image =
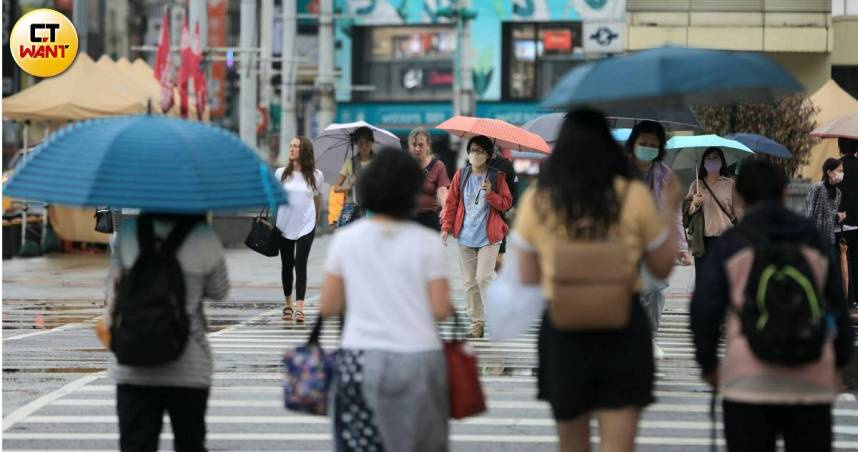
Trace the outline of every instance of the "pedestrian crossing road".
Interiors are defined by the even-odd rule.
[[[308,322],[301,326],[280,320],[279,310],[268,310],[249,320],[209,334],[217,366],[208,411],[208,446],[210,450],[263,450],[318,451],[331,450],[330,423],[327,418],[301,415],[285,411],[282,405],[281,372],[280,359],[284,350],[302,344],[306,339],[317,310],[312,301],[308,303]],[[492,342],[487,338],[472,341],[478,352],[489,409],[484,415],[451,424],[451,444],[454,451],[553,451],[557,446],[549,406],[535,399],[536,326],[527,334],[508,342]],[[657,403],[645,410],[637,440],[639,451],[708,451],[710,445],[709,390],[698,376],[688,330],[687,295],[674,293],[669,297],[658,341],[667,358],[658,362]],[[3,451],[67,450],[116,450],[118,442],[114,384],[103,371],[84,376],[9,413],[3,419]],[[849,394],[840,397],[835,408],[835,449],[841,451],[858,451],[858,402]],[[338,333],[336,323],[330,322],[323,331],[322,344],[331,350],[336,346]],[[161,450],[172,450],[169,422],[165,422]],[[448,336],[453,325],[444,322],[441,330]],[[598,429],[593,429],[593,441],[598,444]],[[724,451],[720,427],[717,442]]]

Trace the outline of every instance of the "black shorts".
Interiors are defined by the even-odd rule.
[[[652,343],[652,336],[648,320],[639,300],[636,296],[631,303],[632,313],[629,325],[623,330],[583,332],[557,330],[552,326],[547,312],[543,318],[538,337],[538,399],[547,401],[551,405],[554,418],[559,421],[570,420],[595,410],[628,407],[644,407],[654,402],[653,391],[655,370]]]

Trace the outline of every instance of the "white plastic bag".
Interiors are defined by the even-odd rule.
[[[518,265],[517,247],[512,244],[513,240],[508,240],[509,250],[505,255],[504,264],[496,279],[492,281],[487,289],[485,304],[485,319],[492,340],[501,341],[508,340],[526,332],[542,315],[547,306],[541,285],[522,285]]]

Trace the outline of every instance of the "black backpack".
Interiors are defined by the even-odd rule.
[[[144,215],[138,219],[138,239],[140,253],[132,268],[120,277],[112,313],[111,338],[110,348],[121,365],[146,366],[164,364],[177,359],[185,348],[189,334],[190,324],[186,309],[186,289],[182,269],[175,254],[197,221],[180,221],[176,223],[166,240],[161,241],[155,237],[152,218]]]
[[[787,240],[770,240],[744,226],[738,226],[737,230],[754,248],[754,259],[745,290],[743,307],[738,311],[742,332],[746,338],[753,353],[763,361],[786,366],[799,366],[819,359],[827,336],[827,326],[828,304],[822,293],[816,285],[811,267],[803,253],[798,242]]]

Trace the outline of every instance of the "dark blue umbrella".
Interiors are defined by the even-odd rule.
[[[540,105],[547,109],[567,109],[574,106],[591,105],[604,109],[640,107],[681,107],[687,105],[717,105],[747,102],[770,102],[792,93],[803,91],[802,85],[778,64],[762,54],[672,47],[663,47],[609,58],[576,67],[563,77]]]
[[[745,145],[751,149],[756,153],[765,154],[779,158],[786,159],[794,159],[793,154],[783,145],[767,137],[761,135],[748,133],[736,133],[725,136],[725,138],[737,141]]]
[[[164,117],[144,115],[94,120],[73,124],[58,132],[33,151],[12,175],[4,188],[6,195],[23,199],[70,205],[138,208],[144,211],[175,213],[198,213],[214,210],[231,210],[268,205],[272,207],[286,202],[286,195],[267,165],[235,135],[223,129],[199,123]]]

